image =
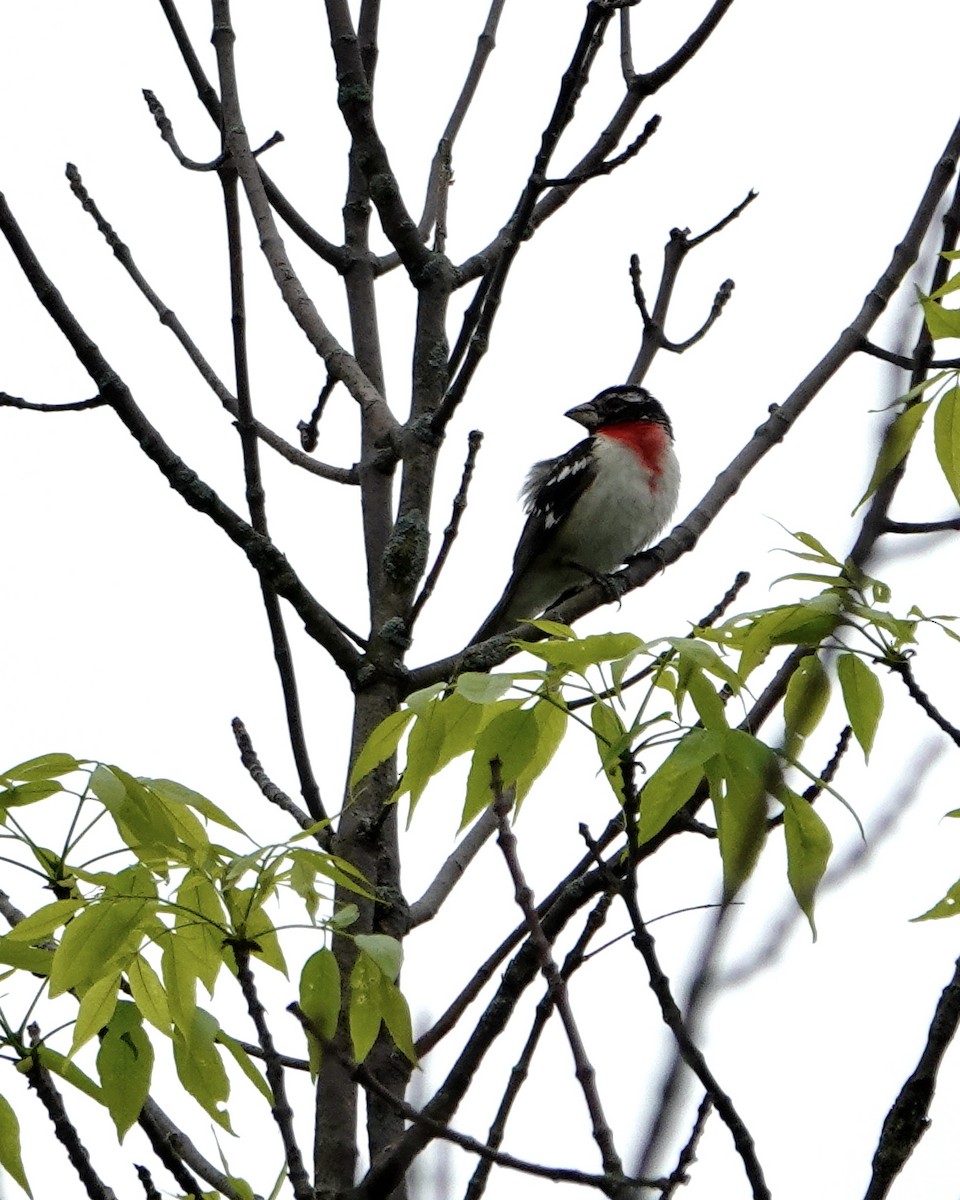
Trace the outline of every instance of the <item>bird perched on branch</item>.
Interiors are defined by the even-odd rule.
[[[568,410],[565,415],[586,428],[590,435],[563,455],[533,464],[521,493],[528,516],[515,553],[512,574],[502,597],[471,641],[475,643],[505,631],[553,606],[564,594],[616,570],[625,560],[651,542],[666,524],[675,509],[679,485],[679,468],[673,445],[672,425],[661,404],[640,386],[624,385],[605,389],[592,400]]]

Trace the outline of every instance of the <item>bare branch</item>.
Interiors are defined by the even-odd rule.
[[[883,1200],[902,1168],[929,1126],[928,1114],[942,1060],[956,1032],[960,1018],[960,959],[958,959],[951,980],[943,990],[935,1011],[924,1048],[917,1066],[905,1082],[896,1100],[885,1118],[873,1163],[872,1177],[863,1200]]]
[[[554,1010],[553,996],[549,988],[538,1004],[530,1031],[520,1055],[510,1073],[508,1084],[488,1133],[487,1145],[496,1150],[502,1143],[509,1115],[527,1077],[533,1057],[547,1023]],[[565,959],[561,974],[566,982],[587,960],[586,950],[589,944],[603,926],[612,900],[612,894],[608,892],[601,896],[589,915],[579,938]],[[485,1190],[490,1173],[491,1161],[484,1159],[477,1165],[464,1196],[464,1200],[478,1200]]]
[[[883,525],[882,532],[897,534],[925,534],[960,530],[960,516],[939,521],[919,522],[901,522],[888,519]]]
[[[628,377],[629,382],[638,383],[645,377],[656,354],[662,349],[677,353],[681,353],[701,340],[721,314],[734,289],[733,281],[728,279],[722,283],[715,296],[710,314],[700,329],[685,341],[675,342],[666,337],[665,324],[679,273],[688,253],[693,249],[721,231],[741,214],[758,194],[752,190],[747,196],[716,224],[701,234],[691,237],[689,229],[672,228],[664,253],[664,261],[656,299],[651,312],[648,308],[641,285],[639,260],[636,255],[631,256],[630,269],[634,298],[643,320],[643,333],[640,350]]]
[[[296,1200],[314,1200],[315,1194],[308,1177],[293,1127],[293,1111],[287,1098],[284,1072],[278,1058],[264,1008],[259,998],[250,964],[250,946],[233,940],[231,944],[236,962],[239,984],[248,1008],[264,1058],[266,1076],[273,1095],[271,1111],[281,1136],[290,1181]]]
[[[432,593],[444,567],[458,533],[461,520],[467,505],[467,495],[472,478],[476,460],[483,440],[483,433],[474,429],[468,436],[468,453],[464,465],[459,489],[453,503],[451,518],[444,532],[441,546],[434,563],[425,580],[420,593],[413,605],[408,625],[410,630]]]
[[[950,722],[936,707],[915,679],[909,659],[904,656],[897,660],[886,664],[892,672],[900,676],[911,697],[930,718],[956,745],[960,748],[960,730]]]
[[[221,152],[211,161],[199,161],[191,159],[183,153],[176,138],[172,124],[155,93],[149,89],[142,89],[143,96],[163,140],[170,148],[180,165],[189,170],[199,172],[208,172],[218,170],[228,160],[226,155]]]
[[[56,1137],[65,1147],[71,1164],[91,1200],[116,1200],[116,1194],[101,1179],[91,1164],[89,1154],[67,1112],[61,1095],[54,1083],[49,1071],[41,1064],[38,1054],[34,1049],[31,1064],[25,1073],[28,1085],[35,1090],[53,1125]],[[39,1028],[33,1024],[29,1030],[34,1041],[39,1040]]]
[[[605,160],[593,168],[576,174],[572,173],[563,177],[544,179],[542,184],[546,187],[557,187],[578,186],[592,179],[608,175],[634,158],[647,144],[661,124],[661,116],[655,115],[648,120],[641,132],[622,153],[609,160]]]
[[[554,959],[534,904],[532,891],[527,884],[518,859],[516,839],[510,825],[509,816],[514,799],[512,790],[504,790],[501,779],[499,759],[491,761],[491,785],[494,795],[493,807],[498,821],[498,841],[513,882],[516,901],[524,915],[531,942],[537,953],[539,964],[567,1037],[575,1065],[575,1073],[582,1090],[591,1121],[593,1136],[600,1150],[605,1174],[618,1177],[623,1177],[622,1162],[613,1142],[613,1134],[605,1115],[596,1082],[596,1072],[588,1057],[571,1005],[566,984]]]
[[[78,359],[146,455],[158,467],[178,494],[192,507],[208,516],[242,549],[253,567],[296,609],[311,636],[323,645],[349,678],[355,673],[359,657],[329,613],[311,596],[280,551],[237,514],[174,453],[138,407],[129,390],[81,326],[41,266],[4,199],[0,193],[0,227],[33,290],[71,346]]]
[[[99,395],[80,401],[67,402],[56,404],[37,402],[30,402],[20,397],[16,397],[4,392],[0,392],[0,407],[7,407],[27,411],[50,413],[83,411],[103,407],[109,407],[110,402],[106,397]]]
[[[444,862],[437,874],[418,901],[411,904],[409,912],[409,925],[412,929],[433,919],[470,864],[496,829],[496,817],[489,808],[481,816]]]
[[[612,1179],[606,1175],[598,1175],[567,1168],[545,1166],[502,1153],[475,1138],[457,1131],[447,1124],[432,1117],[425,1111],[419,1110],[392,1092],[364,1065],[351,1064],[353,1076],[368,1093],[384,1100],[406,1119],[432,1138],[448,1141],[495,1165],[558,1182],[569,1182],[607,1190],[610,1183],[662,1188],[664,1180],[632,1180],[622,1176]],[[366,1177],[350,1194],[352,1200],[370,1200],[388,1195],[399,1178],[393,1164],[388,1160],[375,1163]],[[326,1051],[335,1054],[339,1053],[335,1044],[322,1037],[314,1022],[307,1017],[297,1003],[292,1003],[287,1008],[304,1027],[322,1042]]]
[[[689,1137],[679,1155],[676,1166],[668,1178],[667,1185],[663,1195],[664,1200],[669,1200],[680,1186],[688,1182],[688,1169],[696,1160],[696,1150],[708,1119],[713,1110],[713,1104],[709,1094],[705,1094],[699,1106],[696,1118]]]
[[[908,371],[913,371],[917,365],[917,360],[913,357],[889,351],[864,338],[863,342],[859,348],[862,352],[902,368]],[[960,369],[960,358],[953,359],[932,359],[924,364],[927,369]]]
[[[66,172],[71,189],[85,211],[91,215],[99,231],[130,278],[157,314],[161,323],[170,329],[202,377],[230,414],[236,419],[239,414],[237,400],[221,380],[175,314],[162,300],[139,270],[128,247],[119,237],[88,192],[75,165],[68,162]],[[357,467],[343,468],[318,462],[292,445],[259,421],[254,421],[254,428],[258,437],[291,463],[321,477],[337,482],[354,485],[358,483]],[[83,402],[92,407],[94,402]]]
[[[336,246],[321,235],[307,222],[261,168],[260,174],[268,200],[280,216],[300,239],[322,259],[342,273],[350,266],[349,256],[343,247]],[[205,74],[180,17],[175,0],[158,0],[200,99],[219,131],[222,126],[222,113],[220,99]]]
[[[398,425],[383,398],[360,367],[355,357],[347,352],[327,327],[301,282],[290,261],[275,221],[271,204],[245,130],[239,103],[233,47],[235,38],[231,23],[229,0],[214,0],[214,42],[219,64],[226,146],[245,191],[259,236],[261,247],[282,296],[296,322],[325,362],[329,373],[341,380],[366,413],[375,415],[384,432],[396,433]]]
[[[227,1175],[209,1163],[188,1138],[149,1096],[144,1104],[138,1123],[147,1131],[154,1149],[180,1185],[185,1186],[183,1173],[178,1174],[172,1164],[180,1160],[199,1177],[231,1200],[245,1200],[245,1196],[233,1184]],[[186,1193],[196,1192],[195,1183]],[[158,1145],[165,1147],[163,1153],[158,1149]]]
[[[267,776],[256,753],[244,723],[238,716],[231,720],[231,725],[240,754],[242,764],[267,800],[291,816],[303,830],[311,828],[316,822]]]

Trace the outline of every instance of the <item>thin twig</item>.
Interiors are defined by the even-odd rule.
[[[412,628],[424,606],[434,590],[456,539],[461,521],[467,505],[467,497],[477,458],[483,439],[482,431],[474,430],[468,434],[468,452],[463,468],[460,485],[452,506],[451,518],[444,532],[441,546],[434,563],[426,577],[419,595],[413,605],[408,624],[408,631]]]
[[[27,1084],[35,1090],[53,1125],[56,1137],[66,1149],[71,1165],[76,1172],[90,1200],[117,1200],[114,1191],[102,1181],[90,1162],[89,1153],[81,1140],[77,1129],[68,1116],[61,1094],[56,1087],[48,1070],[42,1065],[35,1049],[31,1056],[31,1064],[26,1072]],[[36,1025],[32,1025],[29,1030],[35,1042],[39,1037],[39,1031]]]
[[[590,1117],[593,1135],[601,1154],[605,1174],[623,1177],[622,1161],[614,1145],[612,1131],[607,1120],[596,1084],[596,1072],[588,1057],[570,1002],[568,989],[555,960],[537,913],[532,891],[527,884],[519,862],[516,839],[510,825],[509,816],[513,801],[512,791],[503,787],[499,759],[491,761],[491,785],[494,797],[493,808],[498,820],[498,841],[513,882],[516,901],[524,915],[531,942],[537,953],[541,969],[565,1032],[575,1064],[575,1074],[581,1088]]]
[[[244,723],[239,717],[234,717],[230,723],[239,750],[242,764],[267,800],[290,815],[302,829],[308,829],[316,822],[290,798],[285,792],[272,782],[262,767]]]
[[[880,347],[865,337],[858,349],[867,354],[902,368],[908,371],[914,370],[917,364],[915,357],[899,354]],[[960,369],[960,357],[952,359],[932,359],[925,364],[927,369]]]
[[[419,899],[410,905],[408,926],[412,929],[433,919],[470,864],[496,829],[496,818],[491,809],[487,809],[474,824],[445,861],[435,877]]]
[[[316,449],[319,438],[318,426],[328,400],[338,381],[332,375],[327,380],[320,392],[314,409],[308,422],[299,421],[297,427],[300,437],[302,449],[307,453],[311,453]]]
[[[872,1177],[863,1200],[882,1200],[929,1126],[928,1114],[942,1060],[960,1024],[960,959],[957,959],[951,980],[944,989],[938,1002],[923,1051],[916,1067],[907,1079],[885,1119],[872,1164]]]
[[[160,323],[169,328],[201,376],[227,411],[236,419],[239,412],[236,399],[223,382],[186,330],[174,311],[165,303],[148,282],[136,264],[129,248],[121,239],[88,192],[75,165],[68,162],[66,172],[71,189],[83,208],[93,219],[99,231],[132,281],[157,314]],[[315,475],[340,483],[356,485],[359,481],[357,467],[343,468],[316,461],[258,421],[253,424],[258,437],[288,461]],[[93,407],[104,402],[100,397],[74,407]],[[39,411],[53,411],[53,406],[47,409],[40,406]]]
[[[713,1110],[713,1104],[709,1094],[705,1094],[699,1106],[696,1118],[689,1137],[679,1154],[677,1164],[667,1180],[667,1187],[663,1194],[663,1200],[670,1200],[679,1186],[686,1184],[689,1180],[688,1169],[696,1160],[696,1150],[708,1119]]]
[[[84,411],[109,405],[108,399],[102,395],[98,395],[85,400],[59,403],[31,402],[4,392],[0,392],[0,407],[7,407],[21,410],[48,413],[75,411]]]
[[[556,178],[545,178],[542,183],[546,187],[564,187],[577,186],[592,179],[608,175],[635,157],[647,144],[660,126],[662,118],[656,113],[648,121],[641,132],[628,146],[623,152],[611,159],[605,160],[591,169],[578,173]]]
[[[911,697],[930,718],[956,745],[960,748],[960,730],[949,721],[937,708],[926,693],[919,685],[914,677],[910,660],[902,656],[898,661],[886,663],[890,670],[901,677]]]
[[[266,1077],[273,1095],[271,1111],[281,1136],[290,1181],[296,1200],[314,1200],[315,1194],[306,1171],[293,1126],[293,1111],[287,1098],[285,1076],[277,1055],[263,1005],[259,998],[250,964],[250,946],[245,942],[231,942],[237,968],[238,980],[263,1053]]]
[[[261,167],[260,174],[268,200],[278,214],[301,240],[322,259],[331,265],[342,274],[349,268],[351,260],[344,247],[335,245],[326,239],[305,220]],[[219,132],[222,126],[222,111],[219,97],[204,72],[178,11],[175,0],[158,0],[200,99]]]
[[[511,1070],[507,1086],[487,1135],[487,1145],[496,1151],[502,1143],[510,1113],[528,1076],[533,1056],[554,1009],[553,995],[549,988],[538,1004],[530,1031],[519,1057]],[[601,896],[589,914],[579,938],[565,959],[561,972],[562,977],[566,982],[588,960],[587,947],[603,926],[613,898],[612,893],[608,892]],[[485,1191],[492,1164],[489,1160],[483,1159],[477,1165],[464,1195],[464,1200],[479,1200]]]
[[[960,516],[937,521],[921,522],[904,522],[887,519],[883,525],[882,532],[907,535],[918,534],[926,534],[960,530]]]
[[[157,466],[174,489],[192,507],[208,516],[245,554],[258,573],[265,574],[283,597],[289,601],[304,621],[308,633],[324,646],[348,677],[353,677],[360,657],[329,614],[306,589],[282,553],[223,502],[214,490],[197,476],[169,446],[137,405],[130,391],[74,316],[38,261],[4,198],[0,193],[0,231],[5,236],[33,290],[71,346],[77,358],[148,458]]]
[[[220,173],[225,209],[231,294],[233,346],[236,379],[238,412],[237,429],[240,437],[246,494],[252,526],[261,537],[269,539],[266,502],[253,409],[248,364],[243,252],[236,171],[225,168]],[[326,813],[312,766],[304,729],[295,666],[277,592],[269,580],[260,574],[259,581],[282,692],[288,735],[304,801],[311,816],[316,821],[326,819]]]

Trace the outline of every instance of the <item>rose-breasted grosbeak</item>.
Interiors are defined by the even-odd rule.
[[[588,429],[591,435],[559,457],[538,462],[530,470],[521,493],[529,515],[514,556],[513,572],[501,599],[471,641],[478,642],[505,631],[551,607],[563,595],[615,570],[629,557],[653,540],[669,519],[675,507],[679,485],[679,466],[674,452],[671,422],[660,403],[640,386],[624,385],[605,389],[590,402],[574,407],[564,414]]]

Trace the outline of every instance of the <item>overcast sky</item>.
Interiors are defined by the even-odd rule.
[[[784,4],[738,0],[706,50],[640,117],[661,113],[663,128],[634,163],[582,192],[524,248],[468,403],[451,426],[433,528],[445,526],[471,427],[487,435],[462,535],[411,658],[416,664],[457,650],[500,593],[522,520],[515,496],[529,461],[564,451],[579,435],[561,413],[627,374],[639,341],[626,264],[635,251],[653,288],[670,227],[708,228],[755,187],[759,201],[684,267],[667,333],[682,340],[702,321],[723,278],[737,281],[727,312],[705,341],[682,357],[660,356],[646,382],[672,415],[683,473],[680,515],[689,510],[754,429],[826,351],[889,261],[958,115],[952,50],[960,38],[960,8],[950,0]],[[256,584],[239,553],[170,490],[108,411],[47,416],[0,411],[0,560],[5,564],[0,643],[0,768],[51,749],[118,762],[136,774],[172,776],[204,792],[265,837],[277,836],[238,762],[228,721],[243,716],[272,775],[294,787]],[[182,172],[157,135],[139,89],[157,92],[191,158],[214,158],[219,147],[155,3],[8,4],[0,17],[0,186],[54,282],[175,449],[239,511],[244,506],[238,445],[225,415],[105,248],[62,177],[69,159],[154,285],[230,384],[230,328],[216,177]],[[777,1200],[861,1196],[881,1120],[921,1048],[928,1020],[957,950],[953,922],[907,925],[960,875],[960,834],[940,816],[958,804],[955,760],[945,746],[891,840],[879,839],[869,869],[820,904],[818,944],[798,924],[781,963],[723,997],[711,1019],[706,1053],[749,1124]],[[583,628],[637,628],[646,636],[678,632],[711,608],[741,568],[755,574],[741,605],[756,608],[790,594],[767,583],[795,567],[780,553],[788,529],[808,529],[843,556],[857,528],[849,514],[863,490],[885,406],[904,388],[894,370],[858,360],[826,389],[786,442],[762,463],[692,557]],[[489,241],[511,212],[583,18],[580,0],[514,0],[454,160],[449,253],[459,260]],[[266,155],[268,171],[316,226],[337,239],[346,151],[320,4],[235,4],[242,103],[254,145],[279,128],[287,140]],[[482,2],[385,4],[376,115],[412,209],[420,205],[426,168],[486,14]],[[323,481],[296,477],[266,449],[263,462],[274,536],[322,601],[353,625],[362,595],[356,498]],[[259,415],[293,440],[325,377],[320,363],[281,307],[249,237],[253,389]],[[0,245],[0,389],[36,401],[72,401],[93,389]],[[492,852],[450,907],[469,927],[462,958],[447,925],[410,940],[406,987],[437,1015],[466,975],[476,949],[495,945],[514,920],[502,865]],[[536,887],[546,887],[579,856],[578,820],[600,828],[611,813],[586,740],[565,750],[561,772],[526,806],[517,828]],[[870,830],[941,742],[891,684],[892,699],[869,775],[852,759],[837,782]],[[626,949],[575,995],[604,1008],[589,1036],[601,1066],[614,1073],[625,1042],[662,1046],[643,979]],[[574,1164],[588,1137],[562,1042],[546,1048],[555,1070],[525,1103],[513,1152]],[[323,792],[336,797],[342,785],[349,692],[291,621]],[[928,1132],[898,1194],[940,1200],[957,1196],[960,1074],[949,1056]],[[895,609],[958,612],[956,552],[929,538],[914,559],[887,557],[875,570],[895,584]],[[647,915],[716,900],[720,866],[711,846],[661,854],[642,880]],[[456,781],[429,792],[410,832],[406,892],[414,899],[448,850],[460,810]],[[746,899],[729,960],[748,954],[788,902],[781,851],[772,843]],[[402,417],[409,389],[411,302],[399,273],[385,283],[382,315],[390,395]],[[708,5],[647,0],[637,12],[636,65],[653,66],[680,42]],[[726,1130],[715,1120],[686,1193],[691,1199],[748,1194]],[[570,165],[609,110],[620,84],[613,42],[601,60],[558,164]],[[937,519],[954,507],[924,442],[896,508],[903,519]],[[922,644],[917,674],[956,720],[954,648],[933,637]],[[357,457],[353,403],[339,393],[323,422],[320,458],[348,465]],[[338,282],[289,237],[290,250],[329,325],[348,337]],[[683,978],[701,926],[688,914],[657,926],[668,971]],[[646,1105],[650,1077],[618,1097],[613,1122],[624,1148]],[[35,1195],[50,1194],[65,1167],[27,1151]],[[182,5],[212,76],[207,5]],[[856,826],[839,805],[823,806],[840,851],[856,843]],[[491,1197],[555,1195],[555,1188],[502,1175]],[[880,327],[889,346],[916,313],[907,294]],[[490,1113],[477,1104],[458,1114],[457,1126],[482,1135]],[[839,729],[839,714],[809,754],[819,764]]]

